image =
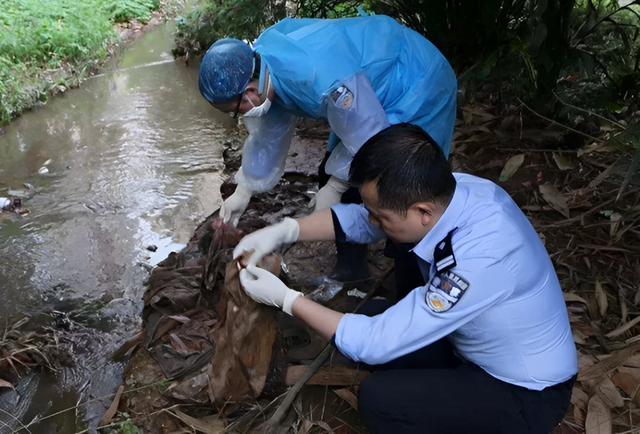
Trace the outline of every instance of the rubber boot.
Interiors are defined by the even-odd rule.
[[[363,280],[370,277],[369,269],[367,259],[368,247],[367,245],[342,242],[336,242],[337,256],[336,264],[333,273],[328,277],[341,282],[349,282]]]

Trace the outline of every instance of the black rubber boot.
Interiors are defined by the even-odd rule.
[[[337,256],[336,264],[333,273],[328,277],[341,282],[349,282],[367,279],[370,276],[367,259],[368,247],[367,245],[342,242],[336,242]]]

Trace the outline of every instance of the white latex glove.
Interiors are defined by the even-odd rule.
[[[290,244],[298,241],[299,231],[299,225],[297,221],[291,218],[286,218],[275,225],[269,226],[249,234],[242,238],[233,251],[234,260],[244,253],[253,251],[248,261],[248,266],[255,267],[263,257],[285,244]]]
[[[222,216],[224,223],[229,223],[235,227],[238,223],[241,216],[246,209],[252,196],[252,192],[241,185],[239,183],[234,193],[224,201],[220,210],[220,216]]]
[[[286,313],[292,316],[292,306],[294,302],[302,293],[288,288],[278,277],[266,270],[252,266],[241,270],[239,275],[241,283],[246,293],[255,301],[280,308]]]
[[[314,212],[327,208],[340,202],[342,194],[349,188],[349,184],[332,175],[326,185],[321,188],[310,203],[310,207],[314,206]]]

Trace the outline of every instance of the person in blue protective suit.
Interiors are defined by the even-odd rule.
[[[203,96],[216,107],[233,115],[243,113],[249,134],[243,150],[242,166],[235,178],[240,189],[224,203],[223,218],[236,224],[253,193],[269,190],[276,184],[282,175],[295,120],[299,117],[327,119],[333,132],[329,146],[334,148],[325,170],[333,177],[327,187],[326,200],[321,192],[316,200],[316,208],[323,208],[339,201],[339,195],[330,192],[343,192],[346,188],[351,159],[366,140],[389,125],[405,122],[419,125],[433,137],[448,156],[455,117],[456,78],[449,64],[439,51],[421,35],[386,16],[371,16],[330,20],[326,19],[285,19],[263,32],[251,48],[241,41],[229,38],[217,41],[206,53],[200,67],[199,87]],[[259,80],[251,80],[257,72]]]
[[[251,265],[240,272],[241,283],[253,300],[277,307],[307,323],[327,339],[332,339],[337,349],[352,360],[368,364],[374,372],[360,384],[358,408],[372,433],[460,433],[549,434],[567,411],[577,371],[577,356],[562,291],[551,261],[534,228],[506,192],[492,182],[468,174],[452,173],[443,153],[420,127],[399,123],[380,132],[367,141],[356,154],[350,168],[350,182],[359,188],[364,204],[338,204],[305,217],[283,221],[245,236],[234,250],[234,257],[250,254]],[[345,314],[325,308],[284,285],[276,276],[254,265],[259,258],[283,244],[299,241],[344,239],[365,244],[386,237],[397,243],[411,243],[420,284],[396,303],[374,315]]]
[[[263,32],[256,41],[252,49],[244,42],[228,37],[213,44],[204,56],[200,67],[199,86],[201,93],[211,104],[234,117],[239,113],[244,114],[244,122],[249,134],[244,144],[241,167],[235,176],[237,187],[234,193],[224,201],[220,214],[224,221],[236,225],[254,193],[270,190],[282,176],[296,120],[300,117],[327,119],[332,131],[327,148],[330,153],[323,166],[326,184],[314,196],[315,210],[326,208],[338,202],[358,199],[347,199],[349,165],[354,155],[366,140],[389,125],[406,122],[420,126],[429,133],[448,157],[455,116],[457,82],[452,68],[436,47],[418,33],[385,16],[372,16],[342,19],[285,19]],[[342,281],[357,280],[367,277],[366,246],[337,242],[338,259],[332,278]]]

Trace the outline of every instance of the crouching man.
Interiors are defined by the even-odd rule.
[[[423,130],[405,123],[389,127],[369,139],[357,153],[350,168],[349,182],[359,189],[364,204],[339,204],[297,220],[289,219],[246,236],[233,251],[236,257],[253,250],[248,267],[239,274],[246,292],[256,301],[275,306],[300,319],[335,344],[346,357],[379,367],[361,384],[358,409],[373,433],[460,433],[549,434],[562,419],[568,407],[577,371],[577,356],[560,285],[547,252],[529,221],[505,191],[488,180],[461,173],[453,174],[441,150]],[[338,239],[358,243],[374,243],[386,236],[397,245],[410,245],[421,284],[378,315],[346,314],[330,310],[301,296],[272,274],[255,266],[261,257],[288,242]]]

